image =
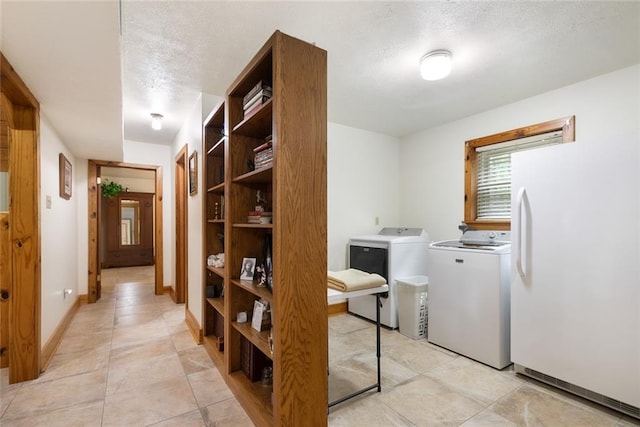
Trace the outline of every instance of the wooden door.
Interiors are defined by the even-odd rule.
[[[103,242],[102,267],[106,268],[114,267],[154,265],[153,246],[154,227],[153,222],[153,207],[154,195],[150,193],[142,193],[126,192],[114,197],[108,198],[102,197],[101,203],[102,209]]]
[[[7,249],[6,245],[1,258],[7,263],[10,272],[8,278],[8,303],[3,304],[2,315],[7,316],[4,309],[9,306],[8,321],[2,320],[3,325],[8,325],[8,334],[9,384],[38,378],[40,371],[40,323],[41,319],[40,302],[41,287],[39,202],[40,200],[39,103],[2,54],[0,54],[1,81],[0,110],[3,123],[2,127],[4,153],[7,157],[6,166],[10,175],[8,190],[10,201],[8,208],[8,221],[4,222],[3,239],[9,241]]]
[[[187,183],[186,152],[186,144],[180,151],[176,157],[175,174],[175,201],[176,205],[175,209],[176,237],[176,260],[175,269],[176,273],[175,298],[175,303],[184,303],[185,299],[188,270],[187,265],[187,196],[186,187]]]

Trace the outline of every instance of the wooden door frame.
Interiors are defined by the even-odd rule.
[[[9,309],[9,384],[38,378],[41,367],[41,244],[40,221],[40,130],[39,103],[0,51],[0,69],[2,109],[9,123],[8,136],[11,141],[8,164],[10,205],[9,210],[9,238],[11,242],[10,262],[11,278]]]
[[[162,211],[163,187],[162,166],[157,166],[108,161],[88,160],[88,224],[89,232],[88,237],[89,247],[88,254],[89,258],[88,271],[88,303],[95,303],[99,296],[98,283],[100,279],[99,240],[99,203],[97,177],[101,167],[119,167],[151,171],[155,172],[154,233],[155,275],[155,295],[162,295],[164,291],[163,262],[163,218]]]
[[[188,280],[188,269],[187,265],[188,255],[187,237],[188,233],[187,222],[188,207],[187,184],[187,150],[188,146],[186,143],[176,156],[175,161],[175,212],[174,216],[175,220],[176,243],[175,270],[176,278],[173,298],[176,303],[188,303],[187,292],[186,292]]]

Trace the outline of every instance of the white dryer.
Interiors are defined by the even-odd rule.
[[[381,301],[380,322],[390,328],[398,328],[398,310],[396,284],[396,280],[405,277],[420,275],[428,276],[427,263],[429,240],[427,233],[420,228],[385,227],[378,234],[355,236],[349,240],[349,268],[357,269],[371,273],[377,273],[386,278],[389,288],[389,292]],[[373,295],[364,297],[350,298],[348,304],[349,312],[375,321],[376,317],[375,304],[376,299]]]

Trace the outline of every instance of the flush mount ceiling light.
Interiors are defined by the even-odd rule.
[[[420,65],[420,72],[423,79],[432,81],[441,79],[449,75],[451,71],[451,52],[444,50],[437,50],[428,53],[421,58]]]
[[[151,113],[152,120],[151,125],[152,129],[157,130],[161,130],[162,126],[162,121],[163,117],[161,114],[155,113]]]

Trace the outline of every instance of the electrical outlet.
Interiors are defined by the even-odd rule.
[[[377,215],[375,218],[375,225],[379,225],[379,218]]]
[[[51,209],[52,207],[52,199],[50,195],[46,195],[46,207],[47,209]]]

